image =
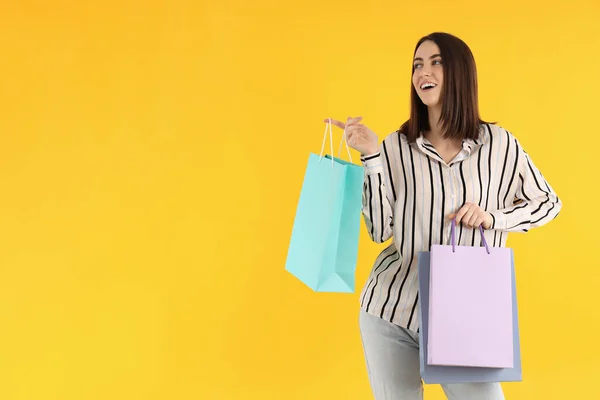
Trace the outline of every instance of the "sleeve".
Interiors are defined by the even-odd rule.
[[[562,203],[558,196],[535,165],[530,157],[521,147],[517,145],[518,156],[521,161],[517,170],[518,176],[514,177],[518,179],[515,203],[510,207],[500,210],[490,212],[493,221],[491,229],[506,231],[525,232],[544,225],[556,218],[562,209]]]
[[[389,198],[385,182],[384,158],[380,152],[370,155],[361,157],[361,162],[365,170],[365,178],[363,187],[362,204],[362,214],[371,240],[377,243],[383,243],[393,236],[393,205]]]

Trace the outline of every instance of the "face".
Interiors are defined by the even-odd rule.
[[[422,102],[429,107],[440,106],[440,97],[443,84],[443,72],[442,61],[439,48],[433,41],[425,41],[418,47],[413,61],[414,71],[412,81],[415,89]]]

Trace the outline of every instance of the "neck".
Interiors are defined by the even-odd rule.
[[[425,136],[429,141],[434,146],[439,149],[454,149],[460,147],[462,141],[459,139],[446,139],[443,134],[442,129],[440,125],[441,106],[437,106],[428,108],[428,113],[430,130],[426,132]]]
[[[440,105],[433,107],[428,107],[428,112],[429,126],[430,128],[426,136],[429,141],[433,143],[438,142],[444,141],[443,133],[440,125],[441,109]]]

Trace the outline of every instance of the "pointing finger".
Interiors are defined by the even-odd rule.
[[[344,129],[346,126],[347,125],[342,122],[334,119],[330,119],[328,118],[323,121],[326,123],[332,122],[331,123],[331,124],[336,126],[342,129]]]

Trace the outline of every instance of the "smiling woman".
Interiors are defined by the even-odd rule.
[[[333,124],[345,129],[350,146],[361,152],[361,161],[366,170],[363,195],[363,215],[369,235],[374,242],[381,243],[394,239],[377,257],[361,293],[360,330],[372,389],[377,400],[422,400],[423,394],[419,361],[419,283],[417,265],[419,252],[430,250],[433,245],[445,244],[453,227],[453,217],[459,225],[457,245],[462,246],[477,246],[480,242],[479,227],[483,227],[486,241],[496,247],[505,247],[509,232],[524,232],[552,221],[562,209],[561,201],[515,137],[501,126],[481,120],[479,113],[476,65],[470,49],[461,39],[446,33],[434,33],[419,40],[413,56],[410,118],[398,130],[388,135],[377,148],[377,135],[363,124],[360,117]],[[500,383],[443,384],[444,390],[450,400],[478,399],[483,400],[499,400],[504,398]]]
[[[417,43],[413,63],[412,73],[411,112],[410,119],[403,124],[400,131],[406,135],[409,142],[414,142],[421,132],[432,129],[444,133],[444,137],[449,139],[460,137],[474,139],[479,136],[480,124],[488,123],[480,118],[479,112],[477,71],[474,56],[465,42],[458,38],[444,33],[433,33],[420,39]]]

